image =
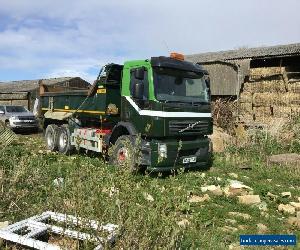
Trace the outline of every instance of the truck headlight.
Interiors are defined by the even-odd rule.
[[[13,116],[9,118],[10,119],[8,120],[13,122],[18,120],[20,119],[16,116]]]
[[[167,145],[164,143],[159,143],[158,146],[158,153],[159,157],[163,158],[167,158]]]

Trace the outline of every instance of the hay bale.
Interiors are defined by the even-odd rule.
[[[276,118],[290,118],[291,116],[291,107],[281,106],[273,106],[273,116]]]
[[[242,92],[240,96],[240,100],[239,98],[240,103],[252,103],[252,93],[250,92]]]
[[[0,100],[0,105],[10,105],[13,103],[10,101],[4,101]]]
[[[292,82],[288,84],[288,91],[294,93],[300,93],[300,81],[298,82]]]
[[[286,92],[285,85],[285,84],[283,80],[269,80],[265,81],[261,81],[261,91],[264,92],[269,92],[284,93]]]
[[[300,105],[291,105],[291,116],[294,117],[300,116]]]
[[[253,85],[252,84],[254,83],[250,82],[244,82],[243,87],[243,92],[248,93],[253,93],[252,88],[253,90]]]
[[[280,67],[261,67],[259,68],[251,68],[249,72],[249,76],[254,77],[259,76],[264,77],[271,76],[279,74],[281,74],[282,70],[282,68]]]
[[[255,107],[253,108],[253,112],[256,118],[259,117],[271,117],[272,115],[272,111],[270,106],[266,107]]]
[[[294,93],[288,92],[290,93],[286,93],[282,95],[280,95],[279,103],[282,105],[288,106],[293,105],[299,105],[300,103],[300,93]]]
[[[244,91],[246,91],[250,93],[262,93],[267,92],[284,93],[286,92],[285,85],[283,80],[259,80],[261,81],[248,82],[244,83]]]
[[[252,116],[253,111],[252,107],[252,103],[240,103],[239,108],[239,114],[243,115],[244,114],[251,114]]]
[[[254,119],[253,121],[253,114],[241,114],[238,116],[238,120],[241,122],[243,122],[247,124],[251,123],[249,124],[253,123]]]
[[[256,106],[262,106],[267,107],[276,104],[278,102],[279,96],[277,93],[254,93],[253,96],[253,105]]]
[[[271,116],[260,116],[256,117],[255,115],[255,122],[258,123],[264,124],[268,125],[268,124],[272,123],[274,118]]]

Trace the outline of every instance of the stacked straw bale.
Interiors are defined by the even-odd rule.
[[[289,119],[300,115],[300,79],[291,81],[284,76],[286,75],[285,68],[281,67],[264,67],[260,68],[254,68],[250,69],[249,80],[245,82],[239,99],[239,119],[247,123],[256,122],[270,124],[275,118],[284,118]]]

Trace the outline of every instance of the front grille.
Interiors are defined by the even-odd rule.
[[[207,134],[209,127],[209,122],[207,121],[198,121],[192,120],[194,121],[170,121],[169,124],[169,130],[170,134]]]
[[[33,116],[19,116],[18,119],[21,120],[35,120],[35,117]]]
[[[34,125],[37,123],[35,121],[31,121],[29,122],[13,122],[14,125],[22,125],[26,126],[27,125]]]

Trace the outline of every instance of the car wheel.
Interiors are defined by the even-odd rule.
[[[133,139],[129,136],[120,136],[114,144],[112,152],[110,156],[110,163],[113,165],[119,166],[121,168],[125,170],[128,170],[133,173],[138,171],[138,166],[137,162],[138,162],[137,156],[138,154],[133,150],[135,149]]]
[[[5,126],[10,129],[11,129],[10,122],[9,121],[5,121]]]
[[[58,130],[59,130],[57,125],[53,124],[49,125],[48,125],[45,132],[45,137],[47,148],[52,151],[57,151],[58,145]]]
[[[58,151],[61,153],[65,154],[69,154],[74,150],[74,146],[72,145],[71,144],[71,137],[69,128],[66,126],[64,125],[60,127],[58,133]]]

